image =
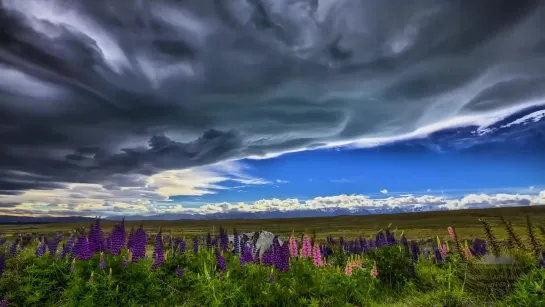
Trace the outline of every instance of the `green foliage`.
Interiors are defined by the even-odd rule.
[[[370,253],[371,260],[375,261],[379,272],[378,279],[382,285],[390,289],[397,290],[401,290],[412,278],[413,280],[411,269],[411,256],[405,253],[402,247],[398,246],[391,246],[377,249],[373,249]]]
[[[514,291],[500,304],[504,306],[545,306],[545,269],[535,269],[522,278],[516,283]]]

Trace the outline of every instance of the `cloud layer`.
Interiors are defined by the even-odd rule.
[[[200,188],[163,184],[161,175],[188,176],[185,172],[168,173],[246,157],[266,156],[284,152],[353,142],[368,143],[487,119],[488,115],[544,103],[545,59],[545,7],[540,1],[520,0],[451,1],[421,0],[404,1],[312,0],[154,1],[107,1],[3,0],[0,12],[0,134],[0,192],[4,198],[55,189],[66,191],[79,186],[89,190],[90,195],[115,193],[120,202],[143,193],[143,201],[162,199],[176,189],[192,193]],[[151,177],[162,188],[138,190]],[[205,184],[214,185],[221,179],[207,177]]]

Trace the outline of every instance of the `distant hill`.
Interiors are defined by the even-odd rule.
[[[69,217],[48,217],[44,216],[40,217],[26,217],[18,216],[0,215],[0,224],[34,224],[57,223],[72,223],[85,222],[89,222],[94,220],[94,218],[82,217],[77,216]]]

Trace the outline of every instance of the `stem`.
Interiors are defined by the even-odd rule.
[[[468,264],[466,263],[464,278],[464,280],[461,288],[462,292],[463,292],[466,280],[467,274],[467,268]]]

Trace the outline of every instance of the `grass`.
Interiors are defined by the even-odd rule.
[[[311,233],[315,232],[318,239],[322,239],[329,234],[338,237],[353,238],[361,235],[368,236],[375,235],[378,229],[387,227],[390,223],[395,227],[402,230],[412,239],[429,239],[438,235],[443,239],[448,239],[446,228],[450,226],[456,227],[459,238],[463,240],[477,237],[485,238],[479,218],[484,218],[489,222],[497,238],[501,240],[507,238],[507,234],[498,217],[502,216],[507,220],[511,220],[515,230],[518,234],[524,234],[526,230],[526,214],[530,215],[535,226],[545,225],[545,206],[531,206],[529,207],[519,207],[444,211],[396,214],[307,218],[268,219],[206,220],[158,221],[126,221],[127,227],[143,225],[148,232],[156,232],[160,226],[165,234],[171,231],[174,234],[182,233],[187,237],[206,234],[207,232],[216,233],[220,225],[231,232],[235,226],[239,232],[247,232],[265,230],[284,236],[291,234],[292,230],[299,234],[303,232]],[[89,223],[62,223],[64,224],[0,225],[0,231],[6,234],[21,233],[49,233],[59,231],[63,232],[84,227],[89,229]],[[102,226],[105,231],[109,231],[116,222],[102,221]]]

